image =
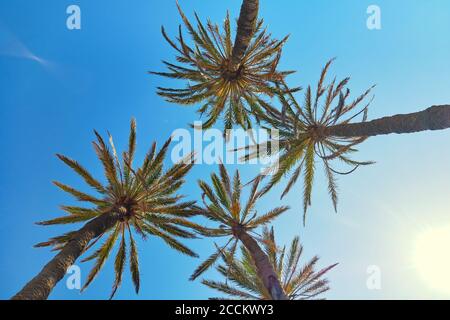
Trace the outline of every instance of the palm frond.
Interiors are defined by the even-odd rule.
[[[220,250],[217,250],[210,256],[201,264],[199,265],[190,277],[191,282],[192,281],[196,279],[213,265],[214,265],[217,260],[220,256],[221,254]]]
[[[96,261],[94,266],[90,272],[87,278],[86,282],[80,291],[84,291],[94,279],[103,266],[111,251],[113,247],[119,233],[119,227],[117,226],[112,232],[100,249],[96,253]]]
[[[315,272],[315,268],[318,261],[318,257],[314,257],[301,268],[299,268],[299,262],[303,250],[298,237],[294,238],[287,252],[284,247],[280,251],[276,245],[274,229],[264,228],[261,241],[265,244],[265,250],[273,266],[274,270],[276,270],[287,296],[292,300],[302,299],[313,299],[326,292],[329,288],[327,279],[323,278],[325,274],[335,267],[337,263]],[[217,267],[217,271],[226,279],[225,282],[207,280],[203,280],[202,283],[210,288],[214,289],[226,294],[230,297],[236,299],[241,299],[260,300],[271,299],[270,293],[267,291],[258,275],[256,267],[251,255],[247,249],[241,246],[242,255],[240,259],[234,258],[234,254],[223,252],[222,257],[223,263]]]
[[[151,235],[153,235],[160,238],[167,244],[174,249],[180,252],[189,256],[196,257],[198,257],[198,255],[190,249],[169,235],[154,227],[148,224],[143,224],[143,228],[145,232]]]
[[[69,158],[63,155],[57,153],[57,157],[66,164],[70,167],[85,180],[86,183],[95,189],[100,193],[105,193],[105,189],[103,187],[101,183],[94,178],[92,176],[89,172],[76,161]]]
[[[328,72],[334,59],[326,63],[321,73],[315,90],[308,86],[305,93],[303,102],[299,103],[292,90],[284,81],[277,83],[277,95],[282,107],[281,111],[269,105],[265,105],[266,112],[260,115],[260,119],[269,128],[279,129],[279,145],[278,154],[256,152],[263,144],[255,145],[247,148],[245,158],[253,158],[277,155],[279,162],[267,171],[274,173],[263,189],[264,193],[269,191],[273,186],[281,182],[284,177],[289,177],[287,184],[281,195],[282,198],[291,192],[299,177],[303,175],[303,223],[305,223],[307,211],[311,204],[316,162],[321,162],[325,169],[329,193],[336,212],[338,200],[336,175],[346,175],[355,171],[358,167],[371,164],[371,161],[355,161],[348,156],[356,151],[355,146],[365,141],[367,137],[335,137],[328,131],[331,127],[349,123],[358,116],[362,115],[362,121],[366,121],[368,108],[370,102],[360,107],[361,103],[368,97],[373,87],[369,89],[349,103],[350,91],[347,87],[349,81],[349,77],[340,81],[332,80],[330,84],[325,84]],[[352,166],[350,170],[340,170],[335,167],[336,160],[346,165]]]
[[[287,37],[279,41],[271,39],[271,35],[261,28],[262,20],[258,23],[248,47],[237,67],[233,61],[233,44],[232,40],[230,18],[228,13],[223,24],[223,31],[219,32],[219,26],[209,21],[205,25],[195,13],[197,28],[195,28],[177,4],[182,21],[192,41],[187,44],[180,26],[176,40],[171,40],[163,27],[161,31],[164,38],[177,54],[175,58],[179,64],[163,62],[167,68],[167,72],[149,72],[157,75],[186,81],[186,88],[158,88],[158,94],[169,102],[181,105],[190,105],[203,103],[198,112],[207,116],[202,128],[208,128],[215,124],[219,118],[224,118],[224,131],[237,125],[245,129],[252,127],[251,118],[258,119],[258,114],[253,112],[261,109],[262,105],[258,105],[258,95],[274,96],[275,84],[291,72],[281,72],[277,70],[281,50],[286,41]]]
[[[126,242],[125,237],[124,228],[122,228],[122,234],[121,243],[120,243],[118,252],[116,256],[114,265],[115,271],[115,280],[113,286],[112,292],[110,296],[111,300],[114,296],[116,292],[122,281],[122,279],[123,271],[126,259]]]
[[[139,263],[137,247],[134,239],[130,229],[129,228],[130,245],[131,249],[130,254],[130,269],[132,276],[132,278],[136,293],[138,293],[140,288],[140,280]]]
[[[54,184],[62,190],[70,194],[80,201],[89,202],[98,205],[105,205],[108,203],[105,201],[89,195],[57,181],[53,181]]]
[[[290,209],[286,206],[281,206],[283,207],[278,207],[269,211],[268,213],[261,215],[250,221],[248,224],[249,227],[255,227],[265,225],[271,222],[280,215]]]
[[[136,152],[136,121],[131,119],[127,150],[121,153],[115,147],[112,135],[108,132],[109,147],[99,133],[95,131],[96,139],[94,149],[103,167],[107,183],[103,185],[76,161],[58,154],[58,158],[74,170],[88,185],[100,193],[101,197],[92,196],[60,182],[54,182],[56,186],[83,202],[88,202],[93,207],[60,206],[68,215],[37,223],[41,225],[70,224],[80,222],[93,222],[91,226],[96,225],[95,220],[113,214],[116,220],[112,225],[104,226],[104,230],[95,230],[95,236],[83,246],[82,254],[94,247],[93,253],[83,258],[82,262],[95,260],[94,266],[90,272],[83,290],[93,281],[107,260],[120,232],[122,237],[114,262],[115,277],[110,298],[113,298],[121,283],[126,259],[129,254],[130,272],[137,293],[139,291],[140,283],[139,266],[137,246],[132,233],[136,233],[146,239],[148,234],[161,238],[173,248],[191,256],[196,254],[176,239],[190,239],[197,238],[198,234],[213,234],[211,230],[189,220],[189,218],[200,214],[200,208],[195,206],[195,201],[183,201],[183,196],[177,193],[184,183],[184,179],[193,164],[186,161],[165,168],[164,163],[171,141],[170,137],[158,151],[155,141],[147,153],[141,166],[134,168],[134,156]],[[53,250],[61,250],[72,240],[80,236],[79,231],[71,231],[62,235],[51,238],[47,241],[39,243],[35,247],[53,246]],[[127,249],[124,229],[128,229],[130,244]],[[106,234],[110,234],[102,245],[96,248],[98,242]]]

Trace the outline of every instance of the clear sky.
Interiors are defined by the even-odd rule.
[[[35,226],[33,222],[60,216],[59,204],[74,204],[73,200],[50,183],[55,179],[86,190],[80,179],[53,156],[58,152],[76,159],[100,177],[100,167],[91,146],[94,128],[103,133],[110,130],[119,148],[126,145],[130,118],[136,116],[138,124],[138,158],[142,158],[153,140],[162,143],[176,128],[184,128],[198,117],[193,108],[169,105],[155,94],[155,87],[168,84],[167,80],[145,74],[149,70],[162,70],[161,59],[172,60],[174,53],[160,35],[160,26],[165,25],[169,34],[174,34],[180,22],[174,1],[41,0],[0,1],[0,243],[0,298],[9,298],[34,276],[53,255],[50,250],[32,248],[33,244],[63,232],[67,228]],[[326,191],[326,182],[320,173],[317,177],[311,210],[306,228],[301,225],[301,184],[280,203],[279,197],[282,186],[276,188],[258,205],[263,209],[282,204],[290,205],[292,209],[275,223],[282,244],[299,234],[305,247],[305,259],[320,254],[321,267],[339,261],[339,266],[329,273],[332,288],[325,297],[338,299],[449,298],[449,294],[434,289],[420,274],[413,263],[415,241],[424,229],[450,225],[450,169],[449,130],[398,136],[373,137],[363,144],[357,158],[378,162],[339,179],[340,201],[338,214],[334,213]],[[284,1],[261,1],[261,17],[276,38],[291,34],[283,53],[281,68],[299,70],[288,80],[294,85],[315,84],[321,68],[329,58],[337,57],[331,72],[339,77],[352,76],[350,87],[354,95],[377,83],[376,96],[369,114],[370,119],[386,115],[418,111],[435,104],[450,103],[450,2],[446,0],[364,0]],[[135,296],[128,272],[116,297],[120,299],[203,299],[215,294],[198,283],[186,280],[200,261],[177,254],[158,239],[140,243],[141,293]],[[108,297],[113,279],[112,259],[85,293],[67,289],[63,280],[50,296],[56,299],[103,299]],[[194,9],[204,19],[221,22],[228,8],[232,17],[237,17],[241,0],[223,1],[179,0],[185,11],[191,18]],[[199,164],[191,172],[183,192],[191,199],[200,199],[196,179],[207,179],[214,167]],[[67,30],[66,25],[66,8],[72,4],[80,5],[82,15],[82,30]],[[370,30],[366,27],[367,7],[373,3],[381,8],[382,30]],[[377,265],[381,273],[381,290],[368,290],[366,283],[368,278],[367,267]],[[203,258],[213,250],[212,240],[200,239],[189,243]],[[252,167],[241,167],[244,177],[249,180],[257,170]],[[91,264],[80,264],[84,280]],[[214,271],[207,275],[214,279]]]

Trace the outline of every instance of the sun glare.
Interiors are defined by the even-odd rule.
[[[414,264],[416,269],[427,284],[432,288],[443,293],[450,295],[450,226],[445,227],[429,229],[418,236],[416,240],[414,254]]]

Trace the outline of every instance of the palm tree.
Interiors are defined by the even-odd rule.
[[[251,41],[256,29],[258,17],[259,5],[259,0],[243,0],[241,7],[239,18],[237,24],[237,30],[234,44],[232,52],[231,63],[231,69],[236,70],[238,69],[242,61]]]
[[[254,209],[256,202],[260,197],[260,193],[258,191],[259,179],[256,179],[253,183],[247,203],[245,205],[241,204],[241,196],[242,186],[239,174],[237,170],[232,182],[223,164],[220,164],[220,177],[214,173],[211,176],[213,188],[203,181],[199,181],[199,185],[203,193],[202,196],[204,204],[204,208],[197,208],[198,212],[210,220],[218,224],[217,228],[210,228],[199,231],[205,236],[210,237],[224,237],[229,238],[224,246],[219,247],[216,244],[217,250],[196,269],[191,277],[191,281],[195,279],[213,265],[225,250],[229,250],[230,256],[234,256],[239,241],[244,245],[251,255],[256,267],[257,273],[266,289],[274,300],[287,299],[279,281],[276,273],[270,262],[268,257],[261,248],[257,240],[251,234],[257,228],[269,223],[288,209],[288,207],[283,206],[273,209],[262,215],[258,215],[256,210]]]
[[[325,135],[340,137],[348,137],[385,135],[395,133],[399,134],[410,133],[432,130],[441,130],[450,128],[450,105],[434,105],[422,111],[406,114],[400,114],[388,117],[385,117],[366,122],[352,123],[348,123],[330,126],[325,129]]]
[[[304,266],[300,267],[300,259],[303,252],[303,248],[299,241],[299,237],[295,237],[290,246],[288,252],[285,245],[282,249],[279,249],[275,240],[275,236],[273,228],[264,228],[263,237],[264,249],[274,269],[277,274],[284,291],[290,300],[301,300],[312,299],[329,290],[328,280],[322,278],[330,269],[334,268],[337,264],[332,265],[318,271],[314,271],[319,258],[316,256],[307,262]],[[247,248],[241,246],[242,258],[238,261],[225,252],[222,256],[224,264],[217,267],[218,272],[227,279],[225,282],[220,282],[208,280],[203,280],[202,283],[211,288],[226,294],[236,299],[261,300],[266,300],[271,299],[271,295],[266,289],[258,276],[256,267]]]
[[[350,155],[356,151],[356,146],[364,141],[370,136],[392,133],[406,133],[427,130],[445,129],[450,127],[450,106],[434,106],[424,111],[405,115],[397,115],[367,122],[368,108],[372,100],[364,103],[371,91],[372,87],[354,100],[349,102],[350,90],[346,87],[350,78],[346,78],[339,82],[335,79],[328,85],[324,85],[327,72],[333,60],[326,64],[322,72],[315,92],[310,85],[306,90],[304,102],[300,104],[292,93],[287,90],[287,86],[284,82],[279,84],[279,97],[282,107],[281,111],[267,104],[263,107],[268,111],[261,118],[271,127],[279,130],[279,165],[268,169],[267,174],[272,170],[272,176],[265,188],[264,193],[269,190],[285,176],[292,172],[289,180],[281,196],[282,199],[297,181],[302,173],[304,182],[303,197],[304,224],[307,210],[311,203],[311,196],[317,160],[322,162],[328,182],[328,189],[336,212],[338,199],[336,181],[336,174],[345,175],[352,173],[360,166],[372,164],[372,161],[358,161],[351,159]],[[260,144],[259,149],[252,146],[247,149],[246,160],[272,153],[270,148],[264,148],[265,144]],[[332,162],[337,160],[352,167],[343,173],[332,166]],[[351,123],[355,118],[362,116],[361,122]]]
[[[225,130],[231,129],[235,123],[245,129],[251,128],[251,116],[260,114],[262,110],[257,102],[259,95],[274,96],[276,89],[273,84],[279,81],[292,72],[278,72],[277,68],[281,53],[281,48],[286,41],[287,37],[280,41],[272,40],[270,35],[262,27],[262,20],[256,23],[259,2],[254,0],[244,0],[241,10],[234,46],[232,41],[230,17],[228,13],[223,25],[223,32],[219,31],[219,26],[209,21],[204,25],[196,14],[197,28],[192,25],[177,4],[181,17],[193,41],[191,46],[186,43],[180,27],[176,41],[170,39],[162,27],[162,33],[167,42],[177,51],[178,55],[175,59],[181,64],[177,65],[163,60],[169,72],[149,72],[166,77],[186,80],[186,89],[158,87],[158,94],[170,102],[183,105],[204,104],[197,110],[201,115],[206,114],[207,118],[203,125],[204,129],[211,128],[223,114]]]
[[[97,155],[103,166],[107,182],[105,185],[96,179],[76,161],[62,155],[56,156],[83,178],[85,182],[97,192],[100,196],[93,196],[82,192],[60,182],[53,182],[62,190],[74,196],[77,200],[91,204],[94,207],[61,206],[68,215],[37,224],[44,225],[54,225],[87,222],[82,228],[53,238],[46,242],[38,243],[36,247],[53,246],[59,253],[12,299],[46,299],[57,282],[63,278],[67,269],[86,251],[105,235],[106,241],[95,252],[83,261],[96,259],[94,267],[89,274],[83,290],[91,283],[104,265],[119,237],[120,242],[115,260],[115,278],[111,295],[113,297],[121,282],[127,255],[129,256],[130,269],[136,292],[138,292],[140,285],[138,253],[133,231],[145,238],[149,235],[158,237],[165,241],[168,245],[184,254],[195,257],[195,253],[174,238],[196,238],[195,234],[187,229],[203,229],[198,225],[186,219],[196,213],[193,209],[194,202],[181,202],[182,196],[175,194],[184,182],[183,178],[193,166],[188,161],[174,165],[167,170],[163,170],[163,163],[170,142],[170,138],[157,153],[155,142],[147,154],[141,167],[133,170],[133,162],[136,146],[136,124],[132,119],[128,149],[123,155],[121,163],[118,156],[111,136],[109,136],[111,151],[100,135],[95,131],[97,140],[93,144]],[[129,250],[127,245],[128,236]]]

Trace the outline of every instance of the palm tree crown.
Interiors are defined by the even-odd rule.
[[[214,173],[211,176],[213,188],[203,181],[199,181],[200,188],[202,189],[204,206],[203,208],[198,208],[198,212],[210,220],[218,224],[216,228],[210,228],[199,231],[204,235],[210,237],[224,237],[228,239],[223,246],[216,246],[216,251],[195,270],[190,280],[193,280],[199,276],[214,264],[224,251],[228,251],[231,256],[234,256],[239,241],[249,250],[255,262],[259,275],[268,291],[274,300],[283,299],[287,298],[283,291],[269,260],[251,233],[255,234],[255,229],[273,221],[277,217],[286,211],[288,207],[283,206],[275,208],[264,214],[259,215],[255,208],[256,201],[260,198],[261,194],[258,189],[260,179],[256,179],[253,183],[247,202],[244,204],[241,203],[241,196],[242,186],[239,173],[237,170],[232,182],[223,164],[220,164],[220,177]]]
[[[205,181],[199,181],[199,185],[203,192],[202,196],[204,203],[204,208],[198,208],[199,212],[208,219],[219,224],[216,228],[205,228],[202,232],[203,235],[211,237],[230,237],[225,245],[216,248],[217,250],[203,263],[196,270],[190,278],[194,280],[215,263],[221,254],[225,250],[229,249],[229,254],[234,255],[236,251],[239,239],[237,234],[241,230],[248,232],[252,232],[259,227],[269,223],[290,208],[283,206],[275,208],[264,214],[259,215],[255,209],[256,202],[261,195],[258,191],[259,179],[254,181],[248,200],[246,204],[241,204],[241,195],[242,185],[240,179],[239,171],[236,171],[232,182],[223,164],[220,164],[220,177],[214,173],[211,174],[211,179],[214,187],[210,187]]]
[[[127,254],[129,257],[130,269],[136,292],[139,291],[140,281],[139,272],[138,253],[132,230],[144,238],[149,234],[161,238],[171,247],[190,256],[197,255],[173,237],[190,238],[195,238],[195,234],[185,229],[196,229],[201,227],[185,219],[191,216],[196,212],[192,209],[194,202],[181,202],[181,196],[176,194],[177,190],[183,185],[185,176],[191,168],[193,164],[182,163],[176,164],[167,170],[163,171],[163,161],[170,142],[170,138],[157,153],[155,142],[147,154],[141,167],[133,170],[133,163],[136,146],[136,124],[132,119],[128,150],[124,154],[120,162],[111,136],[109,136],[110,149],[99,134],[95,132],[97,141],[93,142],[95,151],[103,166],[107,184],[103,185],[76,161],[62,155],[57,155],[60,159],[82,177],[86,183],[96,191],[100,196],[89,195],[59,182],[54,182],[58,187],[72,195],[79,200],[94,205],[92,208],[68,206],[61,206],[69,215],[38,223],[43,225],[67,224],[90,221],[102,215],[114,213],[118,216],[117,221],[112,228],[108,229],[90,243],[89,248],[104,236],[108,236],[106,241],[91,255],[82,261],[96,259],[95,264],[88,277],[82,291],[92,282],[105,263],[119,237],[120,242],[115,259],[115,279],[111,295],[111,299],[121,283]],[[62,250],[76,232],[70,232],[36,245],[37,247],[52,246],[57,250]],[[130,243],[128,249],[126,237]]]
[[[282,194],[281,199],[288,193],[301,175],[303,174],[304,185],[303,194],[304,224],[307,210],[311,203],[311,196],[315,171],[316,159],[322,161],[328,181],[328,188],[335,210],[337,210],[337,197],[336,174],[350,174],[360,166],[372,164],[372,161],[356,161],[350,158],[350,154],[356,151],[355,146],[365,141],[366,137],[338,137],[326,134],[326,127],[348,123],[356,117],[362,114],[362,121],[366,121],[369,103],[365,104],[359,111],[355,111],[370,93],[371,88],[351,102],[347,102],[351,91],[346,86],[350,78],[346,78],[338,83],[334,79],[328,86],[324,85],[327,72],[333,60],[327,63],[322,72],[314,95],[310,86],[306,90],[304,103],[299,103],[284,83],[280,85],[279,96],[282,107],[281,111],[267,104],[265,108],[267,112],[263,119],[269,126],[279,130],[279,162],[276,167],[268,168],[267,173],[272,170],[272,175],[263,192],[267,192],[286,175],[293,171],[291,176]],[[261,156],[266,156],[260,152],[265,149],[264,153],[271,154],[271,149],[262,144],[260,148],[250,147],[245,158],[250,159]],[[338,171],[331,165],[334,160],[339,160],[343,163],[353,167],[346,172]]]
[[[300,267],[300,260],[303,250],[298,237],[292,241],[289,250],[284,247],[280,249],[275,241],[275,236],[273,228],[264,228],[263,237],[264,248],[267,255],[280,280],[284,291],[290,300],[299,300],[312,299],[329,290],[328,280],[322,278],[330,269],[334,268],[337,264],[332,265],[318,271],[314,271],[319,258],[316,256],[307,262],[304,266]],[[246,248],[241,245],[242,258],[239,260],[235,259],[226,252],[222,255],[224,264],[217,267],[218,272],[227,279],[225,282],[220,282],[208,280],[203,280],[202,283],[209,287],[217,290],[228,295],[233,298],[239,299],[260,300],[270,300],[271,296],[267,291],[257,273],[256,267],[250,254]]]
[[[206,114],[208,118],[203,125],[203,128],[209,128],[223,115],[225,129],[231,129],[236,124],[246,129],[251,127],[251,114],[261,114],[259,95],[273,96],[276,90],[273,85],[291,72],[279,72],[277,69],[282,47],[288,37],[280,41],[274,40],[262,28],[263,21],[259,21],[251,34],[251,40],[242,57],[241,61],[237,66],[233,61],[233,45],[229,14],[225,20],[223,26],[223,33],[219,31],[219,26],[208,21],[206,27],[202,23],[196,14],[197,28],[196,30],[177,4],[182,19],[193,41],[193,45],[189,46],[185,41],[180,27],[177,43],[169,38],[162,27],[162,34],[167,41],[178,53],[176,59],[181,65],[176,65],[163,60],[169,71],[167,72],[151,72],[151,73],[171,78],[187,80],[187,87],[183,89],[164,88],[160,87],[158,93],[170,102],[185,105],[203,103],[202,107],[198,110],[200,114]]]

